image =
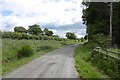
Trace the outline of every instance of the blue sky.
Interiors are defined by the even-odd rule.
[[[53,31],[53,32],[61,37],[65,37],[65,33],[70,31],[75,33],[79,38],[84,36],[86,33],[86,29],[85,25],[82,24],[82,9],[81,4],[82,0],[0,0],[0,25],[1,23],[0,29],[4,31],[13,31],[15,26],[24,26],[27,30],[29,25],[38,24],[40,25],[42,29],[44,28],[48,28]]]

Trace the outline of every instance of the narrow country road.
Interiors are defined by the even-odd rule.
[[[4,78],[77,78],[77,73],[74,66],[75,66],[74,61],[74,50],[76,46],[77,45],[73,45],[71,46],[62,48],[52,51],[54,52],[49,52],[49,53],[42,56],[38,58],[37,58],[29,63],[25,65],[20,68],[14,70],[3,77]]]

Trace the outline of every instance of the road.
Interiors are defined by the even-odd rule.
[[[77,74],[78,75],[74,66],[75,66],[74,61],[74,50],[76,46],[77,45],[73,45],[73,46],[66,47],[55,50],[44,55],[40,57],[35,59],[29,63],[19,68],[14,70],[3,77],[4,78],[77,78]]]

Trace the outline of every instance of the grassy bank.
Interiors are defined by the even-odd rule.
[[[88,44],[84,44],[79,46],[75,49],[75,62],[76,68],[78,72],[80,77],[85,78],[105,78],[106,77],[102,72],[98,71],[98,69],[96,67],[92,66],[91,62],[90,61],[91,53],[90,52],[89,45]]]
[[[65,41],[61,41],[49,40],[17,40],[7,39],[3,39],[2,42],[2,73],[3,75],[10,71],[23,65],[24,64],[25,64],[39,56],[43,55],[48,52],[61,47],[69,45],[76,43],[77,43],[79,42],[69,40]],[[29,45],[32,49],[34,53],[33,55],[34,56],[26,57],[19,59],[17,57],[17,51],[23,46],[25,45]]]

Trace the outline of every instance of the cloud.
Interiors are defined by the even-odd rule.
[[[70,30],[72,29],[66,30],[61,30],[53,29],[49,29],[52,30],[54,33],[54,35],[58,35],[63,38],[65,37],[67,36],[65,36],[67,32],[71,32],[75,33],[75,34],[77,37],[78,38],[84,37],[86,33],[85,34],[86,29],[83,30],[79,29],[80,30],[76,29]],[[83,31],[85,32],[80,32]]]
[[[14,27],[17,26],[23,26],[27,29],[29,25],[38,24],[42,25],[49,26],[50,29],[54,29],[58,31],[58,32],[63,30],[63,27],[67,31],[69,26],[69,29],[73,30],[75,26],[76,27],[81,29],[85,26],[82,25],[82,18],[81,20],[82,12],[82,8],[80,7],[81,5],[82,0],[3,0],[1,1],[0,2],[0,20],[1,18],[0,23],[1,25],[2,23],[2,27],[0,29],[5,30],[13,31]],[[77,25],[74,25],[75,24]]]
[[[61,37],[65,37],[65,36],[67,32],[71,32],[75,33],[75,36],[76,34],[78,38],[84,37],[86,34],[86,27],[84,24],[83,26],[81,22],[76,22],[76,23],[62,26],[60,26],[52,24],[42,25],[42,28],[47,28],[53,31],[55,35],[59,35]]]

